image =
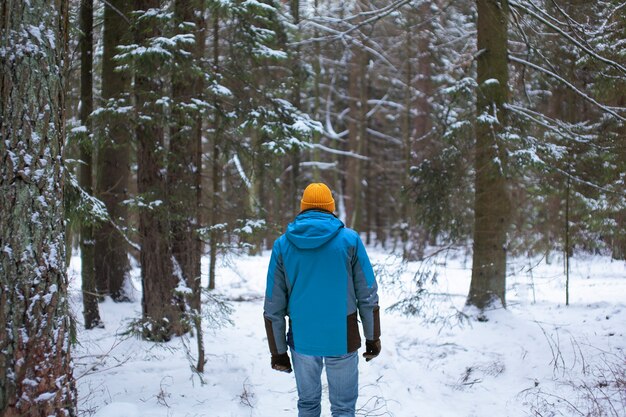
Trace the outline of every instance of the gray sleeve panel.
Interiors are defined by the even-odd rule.
[[[357,235],[355,255],[353,258],[352,266],[355,292],[357,299],[357,305],[362,323],[364,335],[367,340],[374,340],[375,334],[374,328],[375,328],[374,310],[378,308],[378,304],[377,283],[375,279],[372,267],[362,242]]]
[[[267,335],[268,337],[274,337],[275,345],[278,353],[283,353],[287,352],[286,332],[286,320],[289,296],[286,282],[286,278],[279,246],[278,241],[275,242],[271,257],[270,266],[267,279],[267,286],[264,307],[264,317],[271,321],[272,333]]]
[[[357,302],[354,278],[353,265],[353,261],[356,256],[356,247],[349,247],[348,258],[346,264],[348,280],[347,309],[347,315],[357,312]]]

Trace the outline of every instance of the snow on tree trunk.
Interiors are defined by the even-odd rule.
[[[492,304],[505,304],[507,230],[509,222],[510,204],[505,175],[506,152],[502,136],[507,126],[506,114],[504,106],[508,98],[507,36],[508,4],[507,0],[477,0],[478,58],[477,80],[478,86],[475,155],[475,187],[473,260],[471,284],[467,303],[483,309]]]
[[[68,312],[63,213],[63,146],[65,134],[65,85],[67,70],[68,2],[63,0],[52,1],[32,0],[28,2],[15,1],[3,4],[0,13],[0,155],[0,341],[0,414],[5,417],[24,416],[75,416],[76,394],[70,356],[70,341],[71,323]]]

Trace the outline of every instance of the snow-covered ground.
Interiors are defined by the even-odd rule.
[[[572,260],[570,283],[570,306],[565,306],[565,279],[561,260],[513,259],[510,263],[508,286],[508,308],[487,312],[487,322],[459,319],[469,286],[471,258],[441,255],[425,264],[413,263],[403,266],[397,258],[376,249],[369,250],[378,273],[382,309],[402,299],[402,289],[415,288],[411,282],[417,271],[437,272],[437,283],[427,282],[428,297],[423,301],[421,317],[406,317],[395,311],[382,313],[382,355],[368,363],[360,360],[359,416],[431,417],[467,417],[568,416],[583,415],[586,407],[608,395],[615,410],[589,415],[626,416],[626,264],[604,257],[581,255]],[[293,375],[271,371],[262,315],[265,274],[269,259],[269,253],[256,257],[232,257],[218,269],[218,292],[231,301],[233,326],[205,331],[207,362],[203,381],[191,371],[188,353],[195,357],[195,339],[178,338],[162,346],[119,335],[130,320],[141,316],[138,270],[132,271],[137,302],[116,304],[108,300],[101,304],[101,315],[107,328],[86,331],[79,327],[78,344],[74,351],[81,414],[100,417],[201,417],[295,417],[297,396]],[[70,266],[71,296],[77,320],[82,321],[79,261],[75,256]],[[322,416],[330,416],[328,400],[324,394]]]

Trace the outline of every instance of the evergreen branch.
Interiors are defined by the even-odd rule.
[[[75,175],[70,170],[65,170],[65,171],[69,178],[70,186],[78,192],[81,198],[90,203],[92,208],[90,212],[96,219],[97,221],[109,223],[114,229],[118,231],[127,243],[134,249],[138,251],[140,250],[140,245],[130,240],[130,239],[122,229],[111,217],[108,212],[104,203],[96,197],[90,194],[81,187]]]

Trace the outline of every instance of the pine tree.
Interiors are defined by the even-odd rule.
[[[134,87],[136,118],[137,160],[137,183],[138,195],[135,201],[139,211],[139,229],[142,290],[143,336],[147,339],[155,341],[167,341],[174,335],[181,335],[187,330],[181,319],[185,309],[183,294],[187,292],[183,273],[172,252],[171,214],[167,202],[167,150],[165,146],[165,111],[169,100],[165,95],[165,76],[157,72],[170,57],[172,52],[166,48],[174,49],[170,39],[164,37],[162,28],[168,28],[169,14],[161,8],[161,0],[135,0],[134,22],[135,32],[135,43],[122,47],[118,60],[129,63],[135,79]]]
[[[0,11],[0,127],[3,137],[0,143],[0,328],[0,414],[5,417],[30,416],[28,417],[76,416],[76,393],[70,358],[71,326],[67,293],[68,280],[66,273],[63,210],[64,175],[63,148],[65,137],[65,97],[68,68],[68,1],[40,1],[4,3]]]

